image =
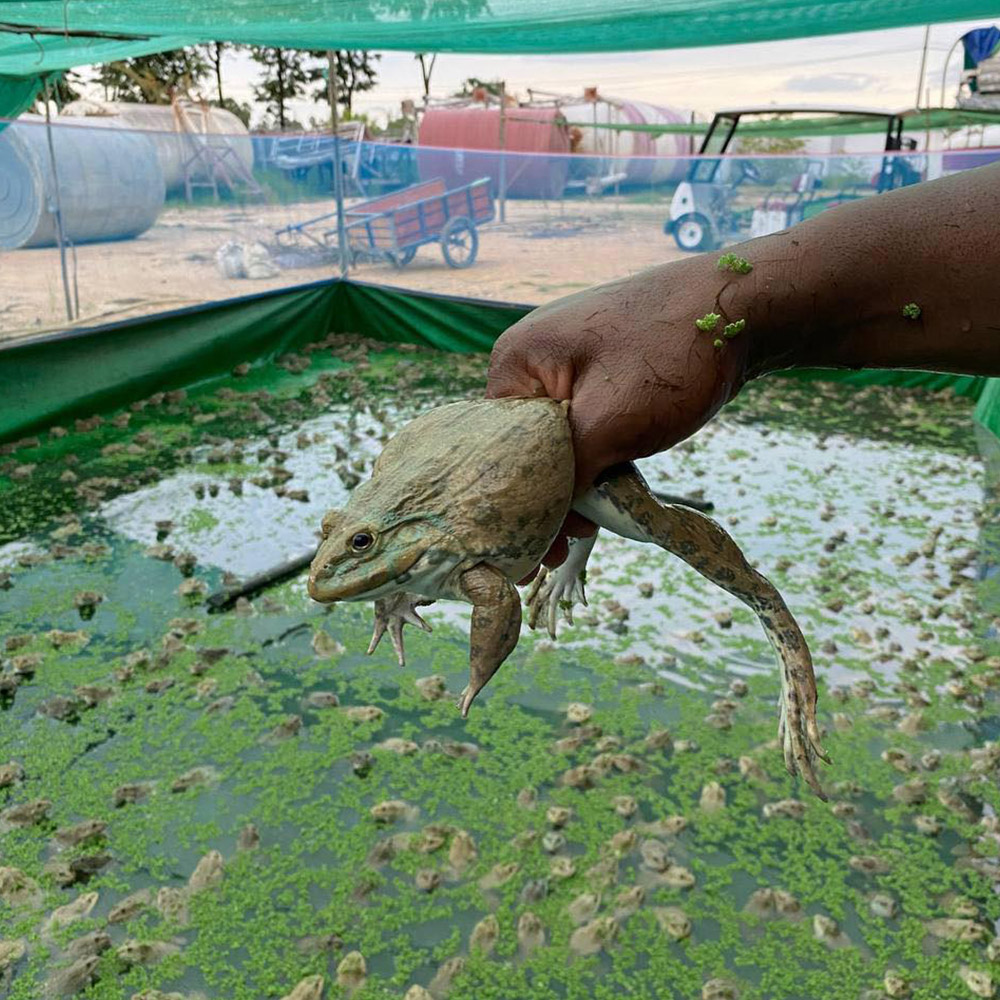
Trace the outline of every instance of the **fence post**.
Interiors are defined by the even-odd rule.
[[[342,280],[348,276],[348,249],[344,214],[339,132],[338,91],[336,58],[334,50],[328,50],[328,97],[331,109],[331,120],[334,154],[333,160],[334,182],[334,192],[336,204],[340,275]]]
[[[500,153],[499,176],[499,217],[501,222],[505,222],[506,218],[505,212],[506,192],[506,158],[505,147],[506,115],[506,91],[505,80],[500,84],[499,140]]]

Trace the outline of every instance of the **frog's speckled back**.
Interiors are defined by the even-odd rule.
[[[511,551],[544,553],[571,504],[574,475],[574,461],[566,404],[548,399],[512,399],[463,401],[439,407],[410,422],[388,442],[373,468],[372,478],[355,489],[345,511],[376,513],[388,523],[397,518],[422,515],[445,527],[469,551]]]

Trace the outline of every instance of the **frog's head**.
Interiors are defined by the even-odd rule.
[[[322,540],[310,568],[307,591],[314,600],[324,603],[352,600],[368,600],[404,587],[409,579],[409,570],[432,545],[422,521],[414,519],[384,519],[361,515],[349,508],[329,511],[322,521]]]

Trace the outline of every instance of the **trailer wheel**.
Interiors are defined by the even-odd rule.
[[[402,269],[412,261],[417,251],[417,247],[408,247],[399,251],[390,254],[393,265],[398,269]]]
[[[442,253],[447,264],[452,268],[461,269],[471,266],[475,261],[478,249],[478,234],[470,219],[466,217],[456,217],[449,220],[443,229],[440,238]]]
[[[675,241],[680,249],[689,252],[694,252],[710,250],[714,248],[715,242],[709,222],[703,215],[696,213],[691,213],[681,217],[674,223],[673,234]]]

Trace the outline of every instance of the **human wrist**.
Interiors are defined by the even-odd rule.
[[[746,381],[777,370],[800,367],[852,367],[844,347],[849,333],[863,311],[864,292],[852,260],[828,249],[821,249],[799,229],[756,240],[735,249],[751,263],[753,269],[744,276],[728,281],[719,296],[728,313],[746,318],[745,377]]]

